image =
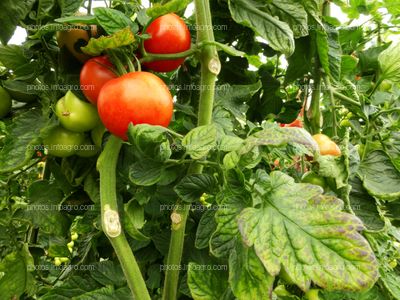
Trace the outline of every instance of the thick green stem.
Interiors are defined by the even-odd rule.
[[[164,285],[163,300],[173,300],[177,299],[177,290],[179,278],[179,272],[184,242],[185,228],[190,208],[190,204],[184,204],[180,201],[178,201],[176,210],[171,214],[172,226],[172,231],[167,262],[166,275]],[[200,52],[201,70],[200,93],[198,119],[198,126],[206,125],[212,123],[212,116],[215,86],[215,82],[220,69],[220,63],[215,45],[208,44],[200,48]],[[214,37],[209,2],[208,0],[195,0],[196,22],[200,29],[197,33],[197,45],[207,42],[214,42]],[[192,164],[187,173],[201,173],[203,168],[202,164]]]
[[[336,110],[336,106],[335,97],[334,97],[332,88],[329,76],[330,75],[324,74],[323,77],[326,89],[328,92],[331,103],[332,124],[333,136],[337,136],[337,127]]]
[[[321,91],[321,80],[320,76],[319,69],[316,68],[316,77],[315,75],[314,80],[311,98],[311,104],[309,109],[307,113],[307,118],[309,121],[309,128],[311,133],[314,134],[320,133],[321,121],[320,101]],[[315,60],[318,60],[317,56]],[[317,64],[319,65],[319,60]]]
[[[119,153],[123,142],[115,136],[111,136],[97,162],[97,168],[100,173],[100,193],[101,209],[102,229],[110,241],[116,253],[121,265],[129,286],[135,299],[142,300],[149,300],[151,299],[147,290],[146,285],[138,265],[130,247],[122,229],[118,209],[116,189],[116,169]]]

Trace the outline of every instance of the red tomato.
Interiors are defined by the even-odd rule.
[[[132,72],[111,80],[104,85],[100,92],[98,100],[98,112],[104,126],[113,134],[127,141],[127,133],[129,123],[138,124],[143,124],[158,125],[166,127],[169,125],[173,112],[173,101],[172,96],[167,86],[160,78],[153,74],[148,72]]]
[[[98,56],[90,59],[86,62],[81,70],[80,75],[80,82],[81,88],[83,93],[86,97],[91,103],[96,104],[98,99],[99,94],[101,89],[106,82],[117,77],[113,70],[113,66],[106,56]]]
[[[182,52],[190,49],[191,40],[190,33],[187,26],[181,18],[175,14],[171,13],[157,18],[146,28],[145,32],[151,35],[150,39],[144,41],[144,47],[146,52],[160,54],[168,54]],[[143,63],[144,66],[156,72],[168,72],[177,69],[183,62],[185,58],[180,58],[182,59],[156,61]]]
[[[292,122],[293,123],[287,124],[280,124],[280,127],[297,127],[302,128],[303,126],[302,121],[299,119],[297,119]]]

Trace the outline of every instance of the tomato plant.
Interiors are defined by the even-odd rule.
[[[322,300],[400,299],[400,239],[399,234],[400,222],[400,44],[396,43],[398,32],[398,9],[394,1],[316,1],[312,0],[146,1],[80,1],[2,0],[0,6],[0,42],[0,104],[5,104],[0,123],[0,299],[136,299],[145,300],[226,299]],[[103,34],[89,34],[88,29],[94,26]]]
[[[95,57],[90,59],[85,63],[80,72],[80,84],[83,89],[82,91],[88,100],[93,104],[97,104],[98,97],[101,89],[105,83],[112,79],[117,77],[113,69],[113,65],[105,55],[100,57]]]
[[[159,17],[150,23],[144,32],[151,36],[150,38],[144,41],[144,50],[150,53],[161,54],[172,54],[185,51],[190,49],[191,39],[189,30],[185,23],[178,15],[171,13]],[[158,72],[168,72],[177,69],[183,62],[185,58],[178,58],[180,59],[168,60],[163,60],[144,63],[144,66],[151,70]]]
[[[110,132],[124,139],[127,139],[128,124],[145,124],[165,126],[169,126],[173,111],[173,100],[168,88],[160,78],[148,72],[132,72],[110,81],[101,89],[98,101],[98,110],[102,122]]]

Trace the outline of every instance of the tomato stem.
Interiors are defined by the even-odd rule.
[[[185,51],[176,53],[167,54],[147,53],[149,52],[142,53],[143,57],[140,60],[141,63],[146,62],[150,62],[160,60],[166,60],[173,59],[184,58],[199,52],[199,48],[197,47],[191,47],[190,49]]]
[[[323,78],[331,103],[332,123],[333,136],[337,136],[337,125],[336,112],[336,108],[335,97],[334,97],[329,76],[330,75],[324,74],[323,73]]]
[[[97,168],[100,174],[100,193],[101,209],[102,229],[110,241],[117,255],[131,291],[135,299],[147,300],[151,299],[147,290],[146,285],[137,262],[133,254],[129,244],[121,227],[120,217],[118,212],[118,208],[116,188],[116,168],[121,147],[122,147],[122,140],[114,136],[111,136],[97,162]]]
[[[202,44],[214,41],[214,34],[212,28],[212,24],[209,1],[207,0],[195,0],[196,22],[199,29],[197,33],[197,44],[203,47],[196,47],[181,53],[185,53],[181,57],[189,55],[199,51],[201,66],[201,78],[200,82],[201,86],[199,99],[198,126],[206,125],[212,123],[212,115],[214,98],[215,82],[220,69],[220,63],[216,47],[211,44]],[[179,199],[177,209],[171,214],[172,224],[172,230],[168,255],[167,260],[167,269],[164,283],[163,300],[172,300],[177,299],[177,290],[179,278],[179,267],[181,263],[186,223],[191,205],[182,203]],[[198,163],[194,163],[189,167],[188,174],[201,173],[203,169],[203,165]],[[177,58],[177,56],[171,57],[165,57],[163,54],[163,58]],[[179,222],[174,221],[179,220]]]
[[[114,51],[110,50],[106,52],[108,53],[107,54],[110,58],[112,62],[115,66],[117,70],[118,75],[121,76],[125,74],[127,74],[127,72],[124,66],[121,61],[118,57]]]

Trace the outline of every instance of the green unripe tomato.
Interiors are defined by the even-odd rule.
[[[96,127],[100,122],[96,107],[91,104],[80,99],[76,96],[70,91],[68,91],[65,96],[58,100],[55,110],[56,114],[59,119],[62,126],[67,129],[71,131],[78,132],[82,132],[89,131]]]
[[[305,293],[306,298],[309,300],[318,300],[320,299],[318,295],[319,291],[318,289],[311,289]]]
[[[351,124],[349,120],[347,119],[343,119],[340,123],[340,127],[351,127]]]
[[[67,257],[61,257],[58,259],[62,262],[60,263],[65,263],[69,261],[69,258]]]
[[[80,156],[81,157],[92,157],[99,153],[100,148],[93,144],[91,140],[87,137],[81,145],[80,144],[79,150],[76,151],[76,155]]]
[[[59,257],[55,257],[54,260],[54,265],[58,267],[58,265],[59,267],[62,263]]]
[[[10,95],[9,94],[4,88],[0,86],[0,118],[2,118],[4,117],[10,112],[12,104],[12,100]]]
[[[85,140],[85,135],[82,133],[73,132],[66,129],[60,126],[55,126],[48,131],[46,136],[43,140],[44,146],[48,149],[48,154],[53,156],[60,157],[67,157],[75,154],[79,147]]]
[[[389,80],[386,79],[384,80],[380,83],[379,88],[380,91],[389,92],[391,89],[393,85],[393,83]]]
[[[95,146],[99,147],[100,149],[102,145],[102,141],[104,133],[107,131],[104,125],[100,122],[91,132],[91,138]]]
[[[324,189],[326,189],[327,185],[325,178],[320,176],[314,172],[310,171],[309,171],[302,176],[301,182],[305,183],[309,183],[315,185],[317,185],[323,188]]]

